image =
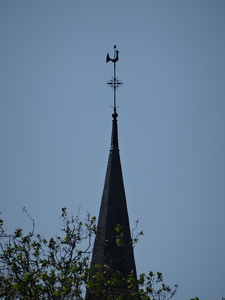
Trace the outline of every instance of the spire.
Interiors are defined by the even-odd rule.
[[[111,146],[108,161],[104,186],[98,222],[96,239],[95,240],[92,259],[92,266],[97,265],[110,264],[112,268],[122,273],[125,277],[129,275],[131,271],[134,271],[136,275],[136,270],[133,249],[129,223],[125,191],[124,186],[118,143],[118,135],[117,120],[115,117],[112,121],[112,131]],[[123,234],[122,242],[122,246],[117,246],[118,232],[116,229],[119,225]]]
[[[131,236],[130,229],[124,185],[118,143],[118,132],[117,119],[118,115],[116,111],[116,90],[122,83],[116,78],[116,63],[119,58],[118,56],[119,52],[114,45],[114,57],[112,60],[107,53],[106,62],[112,61],[114,64],[114,76],[111,81],[106,84],[110,85],[113,89],[114,93],[114,104],[113,108],[114,110],[112,124],[112,129],[111,144],[102,198],[97,228],[97,233],[94,245],[91,266],[99,265],[109,265],[117,271],[120,271],[126,278],[132,270],[136,277],[136,270]],[[118,246],[118,234],[122,233],[122,246]],[[86,299],[95,299],[92,293],[87,293]]]

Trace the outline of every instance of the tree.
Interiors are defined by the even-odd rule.
[[[81,221],[78,215],[69,217],[66,208],[62,208],[61,218],[62,222],[61,235],[54,238],[46,239],[39,234],[35,234],[35,223],[24,207],[24,210],[33,223],[32,231],[28,234],[24,234],[23,230],[19,228],[12,234],[7,234],[3,226],[3,221],[0,219],[0,295],[0,299],[10,300],[13,299],[78,299],[85,299],[85,293],[86,289],[90,290],[95,296],[95,300],[104,299],[108,300],[113,299],[121,300],[125,299],[162,300],[171,299],[175,294],[177,289],[177,285],[170,287],[164,283],[162,273],[157,273],[141,274],[137,280],[132,273],[125,279],[120,273],[112,269],[109,265],[89,267],[92,244],[92,240],[96,232],[96,218],[92,217],[88,214],[85,220]]]

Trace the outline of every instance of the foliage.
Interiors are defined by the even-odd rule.
[[[91,218],[88,214],[86,222],[81,222],[77,216],[68,218],[66,209],[63,207],[61,217],[63,222],[62,235],[48,240],[34,233],[34,222],[33,225],[33,231],[25,236],[22,229],[16,229],[13,235],[7,235],[3,228],[3,223],[1,220],[1,236],[2,240],[8,239],[4,245],[1,241],[1,252],[0,261],[1,265],[0,274],[0,299],[82,299],[83,285],[87,280],[90,250],[91,244],[91,237],[95,231],[95,218]],[[83,241],[88,241],[86,249],[80,251],[79,247]]]
[[[93,299],[100,300],[104,299],[111,300],[122,300],[126,299],[133,300],[168,300],[172,298],[175,294],[178,286],[176,285],[172,288],[167,285],[163,282],[163,277],[162,273],[158,272],[155,275],[152,271],[147,275],[142,273],[137,280],[132,272],[127,278],[121,277],[120,273],[113,270],[108,266],[97,266],[97,270],[98,271],[94,270],[94,274],[89,281],[87,285],[91,290],[96,297]]]
[[[33,225],[32,231],[28,234],[24,234],[23,230],[18,227],[13,234],[8,235],[4,229],[2,220],[0,220],[0,299],[10,300],[15,299],[68,299],[75,299],[80,300],[85,299],[85,291],[88,290],[90,294],[94,293],[94,299],[104,299],[109,300],[114,299],[121,300],[125,299],[162,300],[167,300],[173,297],[177,289],[177,284],[172,288],[164,283],[162,273],[157,273],[141,274],[137,280],[132,272],[126,279],[108,265],[89,267],[91,251],[92,239],[96,233],[96,218],[92,217],[88,214],[84,221],[80,221],[78,215],[69,217],[66,208],[62,208],[61,218],[62,222],[61,235],[47,240],[40,235],[35,233],[35,224],[25,209],[24,210],[32,221]],[[121,238],[121,229],[119,225],[116,229]],[[121,246],[120,237],[117,242]]]

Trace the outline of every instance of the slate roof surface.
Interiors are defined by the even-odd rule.
[[[133,270],[136,275],[136,270],[133,250],[130,230],[126,199],[123,180],[121,164],[118,143],[118,137],[117,114],[113,113],[111,146],[109,156],[101,204],[97,228],[98,232],[95,240],[92,259],[92,265],[110,264],[115,270],[121,271],[125,277]],[[122,240],[123,246],[119,248],[115,240],[118,238],[118,233],[115,229],[119,223],[122,228],[122,231],[124,236]]]

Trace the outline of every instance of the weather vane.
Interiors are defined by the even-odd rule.
[[[107,62],[112,61],[114,65],[114,75],[111,80],[107,82],[107,85],[111,87],[114,91],[114,114],[116,114],[116,107],[117,109],[116,102],[116,90],[119,89],[117,88],[123,84],[122,81],[118,80],[118,78],[116,76],[116,63],[119,59],[119,52],[120,51],[116,50],[116,45],[114,45],[114,58],[110,58],[109,53],[107,53],[106,59],[106,63],[109,63]]]

